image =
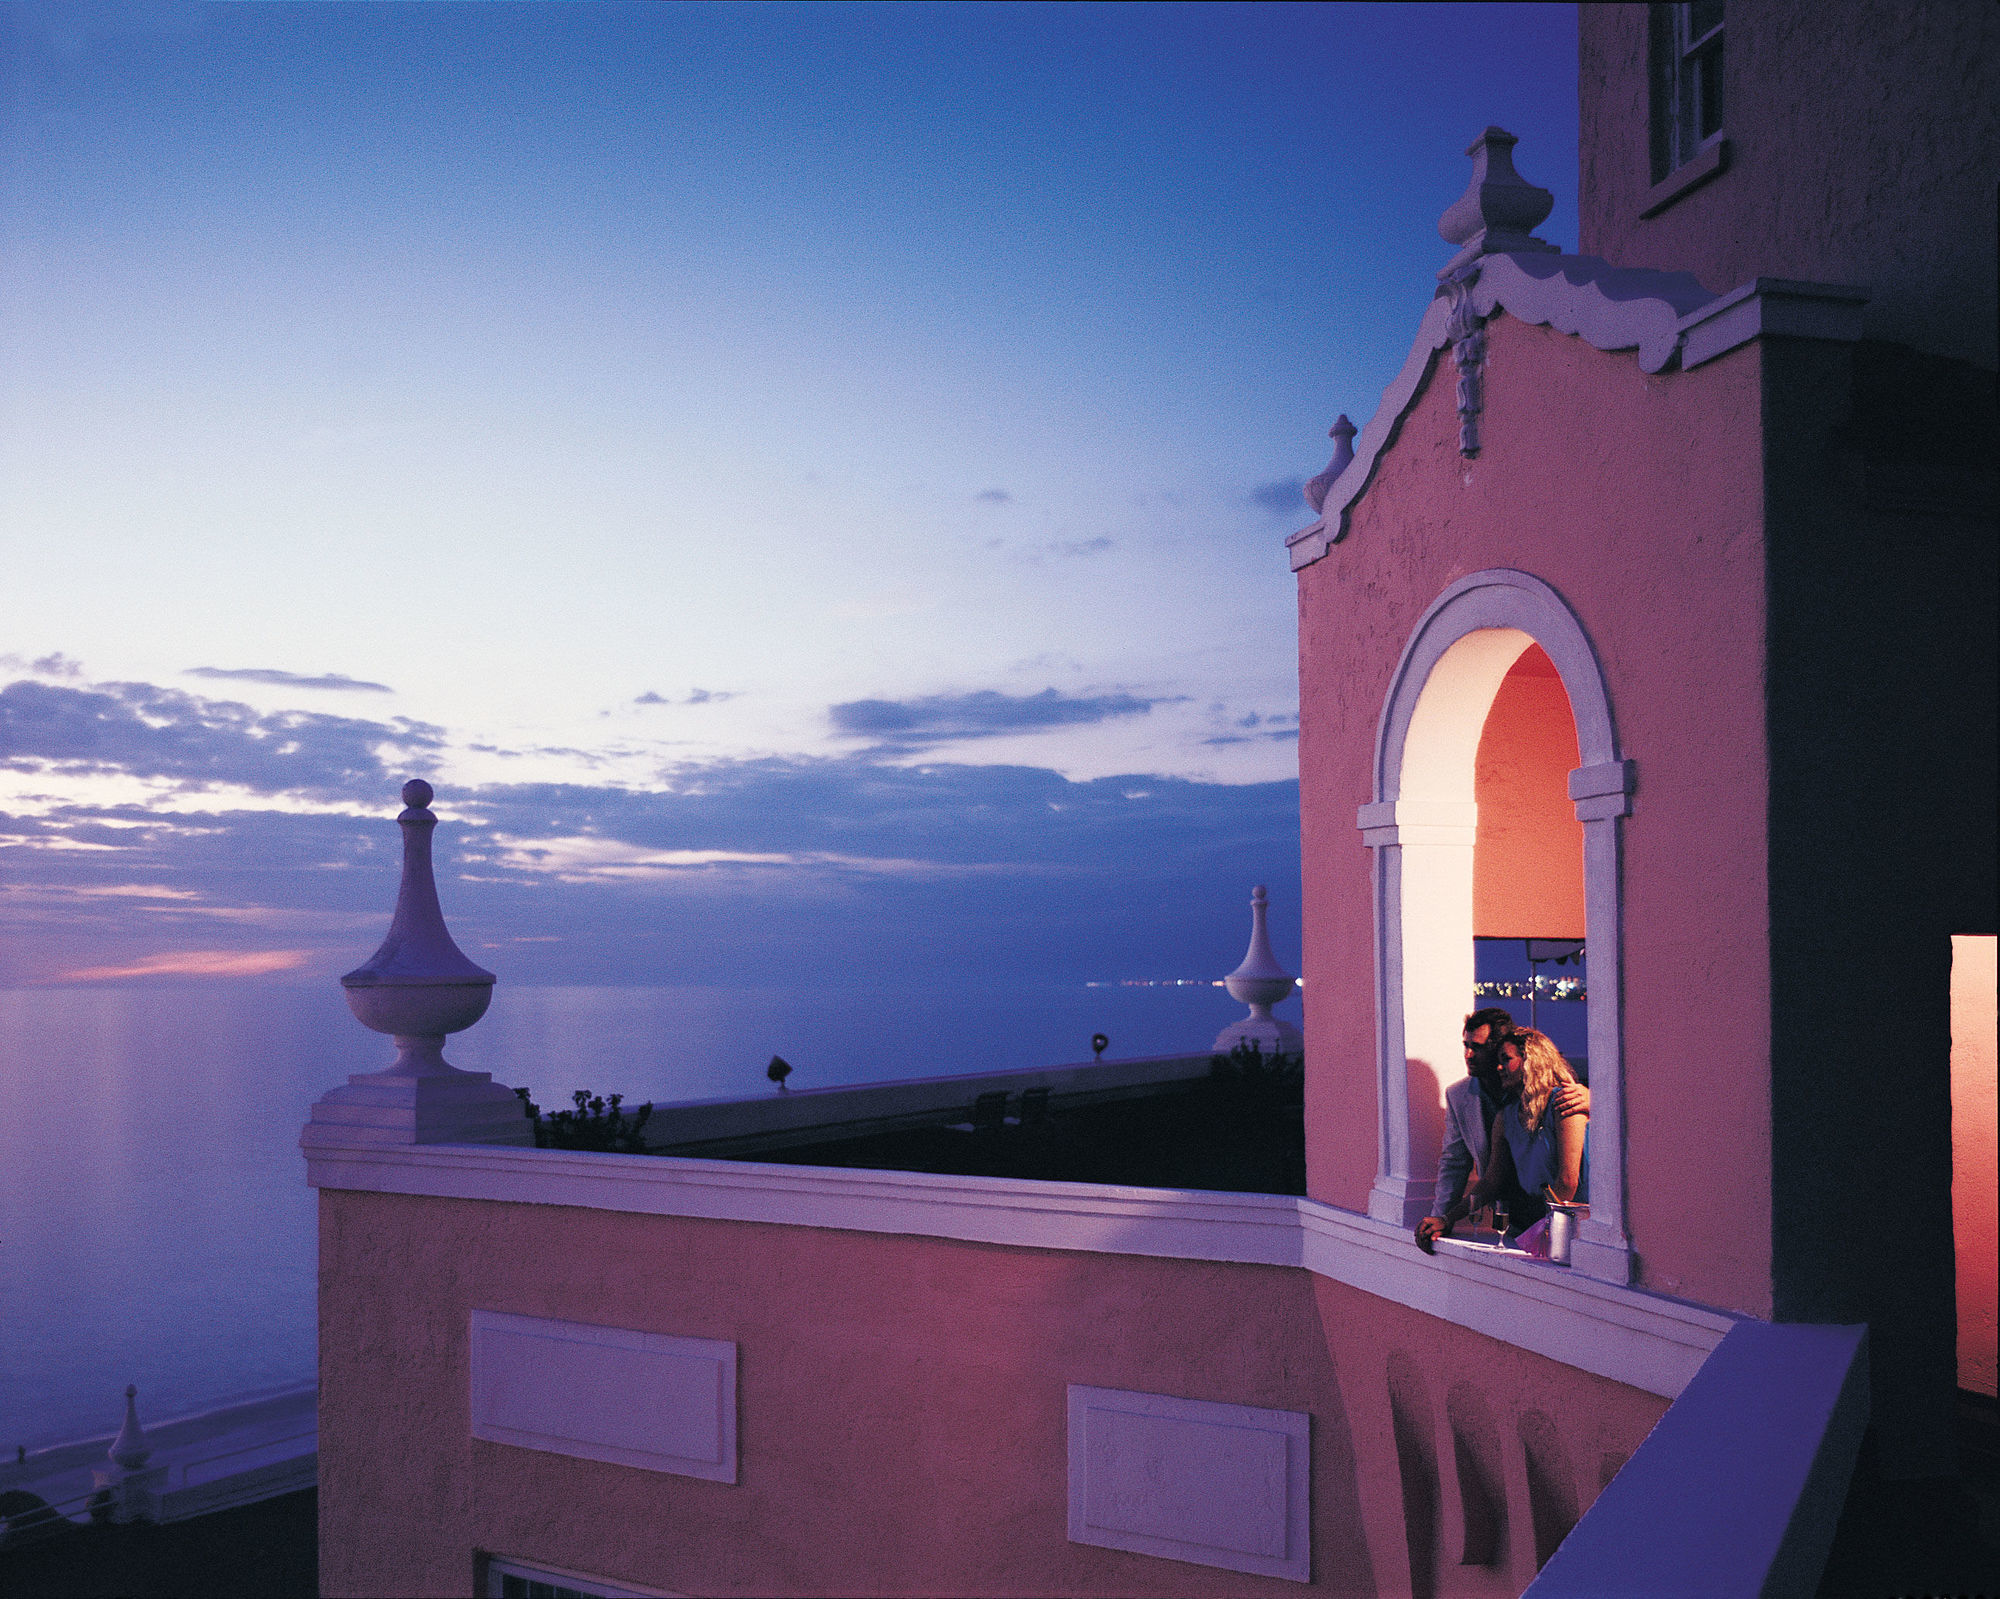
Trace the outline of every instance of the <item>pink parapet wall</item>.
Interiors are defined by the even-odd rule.
[[[2000,1091],[1996,1090],[1996,937],[1956,935],[1952,941],[1952,1201],[1956,1274],[1958,1386],[1973,1392],[2000,1398],[1996,1371],[2000,1342],[2000,1158],[1996,1158],[1996,1139],[2000,1137]]]
[[[1636,763],[1637,791],[1622,833],[1625,1154],[1628,1226],[1642,1285],[1752,1314],[1771,1314],[1771,1148],[1762,441],[1759,348],[1749,344],[1689,372],[1642,373],[1632,352],[1611,352],[1500,313],[1489,321],[1483,450],[1463,459],[1449,356],[1441,356],[1338,543],[1299,573],[1302,831],[1307,1035],[1315,1039],[1307,1090],[1308,1173],[1313,1198],[1363,1211],[1378,1167],[1373,888],[1356,808],[1370,801],[1378,723],[1402,648],[1427,607],[1455,580],[1483,569],[1514,568],[1552,585],[1577,616],[1602,667],[1622,752]],[[1411,1080],[1434,1094],[1463,1071],[1457,1059],[1411,1063]],[[1412,1151],[1413,1171],[1436,1162],[1435,1145]],[[1690,1195],[1724,1195],[1729,1204],[1690,1204]],[[1593,1131],[1595,1153],[1617,1129]]]
[[[1668,1402],[1297,1269],[1008,1247],[938,1239],[508,1203],[324,1190],[321,1195],[321,1591],[327,1595],[468,1593],[477,1551],[700,1595],[1180,1595],[1236,1599],[1301,1593],[1514,1595],[1664,1412]],[[1310,1414],[1312,1481],[1310,1585],[1073,1542],[1066,1536],[1066,1391],[1070,1383]],[[738,1480],[713,1482],[471,1438],[468,1327],[473,1309],[733,1343],[739,1348]],[[1465,1492],[1487,1509],[1466,1564]]]

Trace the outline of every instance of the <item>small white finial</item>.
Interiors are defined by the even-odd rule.
[[[108,1458],[115,1464],[129,1470],[138,1470],[152,1454],[136,1412],[136,1385],[128,1384],[125,1393],[125,1411],[122,1425],[108,1452]]]
[[[1519,139],[1498,126],[1490,126],[1465,150],[1475,163],[1466,192],[1443,213],[1437,228],[1446,241],[1462,247],[1438,276],[1443,278],[1486,254],[1509,252],[1558,253],[1556,247],[1532,236],[1532,229],[1547,218],[1554,206],[1553,194],[1521,177],[1513,166],[1512,151]]]
[[[363,1026],[394,1037],[398,1051],[395,1061],[382,1071],[350,1075],[347,1085],[333,1088],[316,1101],[300,1141],[310,1160],[317,1152],[358,1147],[428,1143],[534,1144],[534,1126],[516,1092],[492,1081],[490,1073],[461,1071],[442,1057],[444,1039],[477,1023],[490,1005],[496,976],[472,963],[455,944],[443,920],[432,865],[430,840],[439,820],[429,807],[435,793],[428,782],[413,778],[401,788],[402,876],[389,932],[370,960],[341,978],[346,1004]]]
[[[1357,431],[1345,415],[1341,413],[1328,435],[1335,440],[1334,452],[1325,470],[1304,486],[1304,496],[1317,514],[1323,511],[1325,501],[1333,486],[1353,459],[1352,441]]]
[[[1265,885],[1256,885],[1251,892],[1252,928],[1250,943],[1242,964],[1223,981],[1233,998],[1250,1007],[1250,1015],[1224,1030],[1215,1043],[1216,1051],[1226,1052],[1246,1041],[1271,1055],[1297,1053],[1302,1047],[1302,1035],[1293,1024],[1271,1016],[1271,1008],[1292,993],[1296,980],[1278,963],[1270,947],[1267,926],[1268,897]]]
[[[396,1036],[400,1055],[390,1070],[405,1075],[445,1075],[456,1071],[440,1053],[444,1036],[472,1026],[487,1010],[496,977],[469,960],[455,944],[443,919],[432,864],[432,834],[439,820],[428,807],[435,794],[430,783],[412,778],[400,791],[406,807],[397,818],[403,837],[402,877],[388,935],[367,962],[340,978],[351,1010],[367,1027]]]

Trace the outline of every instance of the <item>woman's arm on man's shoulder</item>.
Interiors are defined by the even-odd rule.
[[[1552,1096],[1551,1103],[1557,1117],[1566,1119],[1577,1116],[1587,1117],[1590,1112],[1590,1089],[1581,1083],[1572,1082],[1563,1084]]]

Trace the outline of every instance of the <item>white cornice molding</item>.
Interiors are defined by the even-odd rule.
[[[1858,287],[1759,277],[1693,310],[1678,323],[1683,370],[1698,366],[1760,336],[1783,336],[1852,343],[1860,340],[1868,291]]]
[[[1678,359],[1684,368],[1697,366],[1756,337],[1771,334],[1852,342],[1860,337],[1865,290],[1764,277],[1717,297],[1689,273],[1615,267],[1598,257],[1519,252],[1481,256],[1467,298],[1471,311],[1484,319],[1502,308],[1520,321],[1579,337],[1602,351],[1637,350],[1640,369],[1651,375],[1668,369]],[[1451,285],[1444,286],[1426,311],[1409,357],[1354,443],[1353,458],[1327,490],[1318,520],[1286,539],[1293,571],[1314,563],[1345,535],[1351,509],[1367,490],[1382,455],[1395,440],[1404,418],[1423,388],[1439,351],[1450,339]]]
[[[1529,325],[1547,325],[1607,351],[1637,349],[1640,369],[1650,374],[1664,370],[1676,353],[1679,320],[1716,298],[1690,273],[1614,267],[1599,257],[1519,254],[1485,257],[1471,295],[1474,309],[1484,317],[1501,308]]]
[[[1177,1190],[473,1145],[357,1145],[341,1149],[323,1144],[307,1149],[308,1183],[319,1188],[441,1198],[555,1205],[643,1214],[941,1238],[1005,1246],[1300,1268],[1622,1383],[1672,1399],[1738,1317],[1640,1291],[1587,1279],[1561,1268],[1449,1247],[1427,1259],[1404,1230],[1353,1212],[1290,1196]]]

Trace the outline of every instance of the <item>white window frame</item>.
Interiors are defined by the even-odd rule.
[[[1692,33],[1694,6],[1685,0],[1653,7],[1649,41],[1649,157],[1652,181],[1658,185],[1695,162],[1722,137],[1723,116],[1728,109],[1722,86],[1726,60],[1726,15],[1697,37]],[[1722,101],[1712,119],[1716,125],[1704,133],[1702,127],[1709,99]]]
[[[503,1579],[508,1576],[559,1586],[594,1599],[686,1599],[675,1592],[587,1575],[562,1568],[530,1563],[491,1554],[487,1559],[485,1580],[482,1592],[486,1599],[503,1599]]]
[[[1472,874],[1477,815],[1473,792],[1478,740],[1501,680],[1531,644],[1539,644],[1554,663],[1568,695],[1578,736],[1580,767],[1569,775],[1569,792],[1584,833],[1585,901],[1590,970],[1588,1031],[1593,1133],[1589,1155],[1591,1210],[1571,1249],[1573,1270],[1620,1286],[1631,1282],[1632,1260],[1626,1229],[1622,1056],[1621,817],[1629,814],[1634,768],[1620,750],[1602,669],[1579,619],[1553,587],[1524,572],[1496,568],[1470,575],[1445,588],[1416,625],[1395,671],[1378,727],[1373,796],[1356,817],[1365,844],[1373,850],[1379,1128],[1378,1173],[1368,1203],[1372,1218],[1409,1228],[1429,1213],[1436,1169],[1416,1171],[1411,1139],[1409,1060],[1426,1059],[1445,1082],[1460,1062],[1459,1026],[1472,1005]]]

